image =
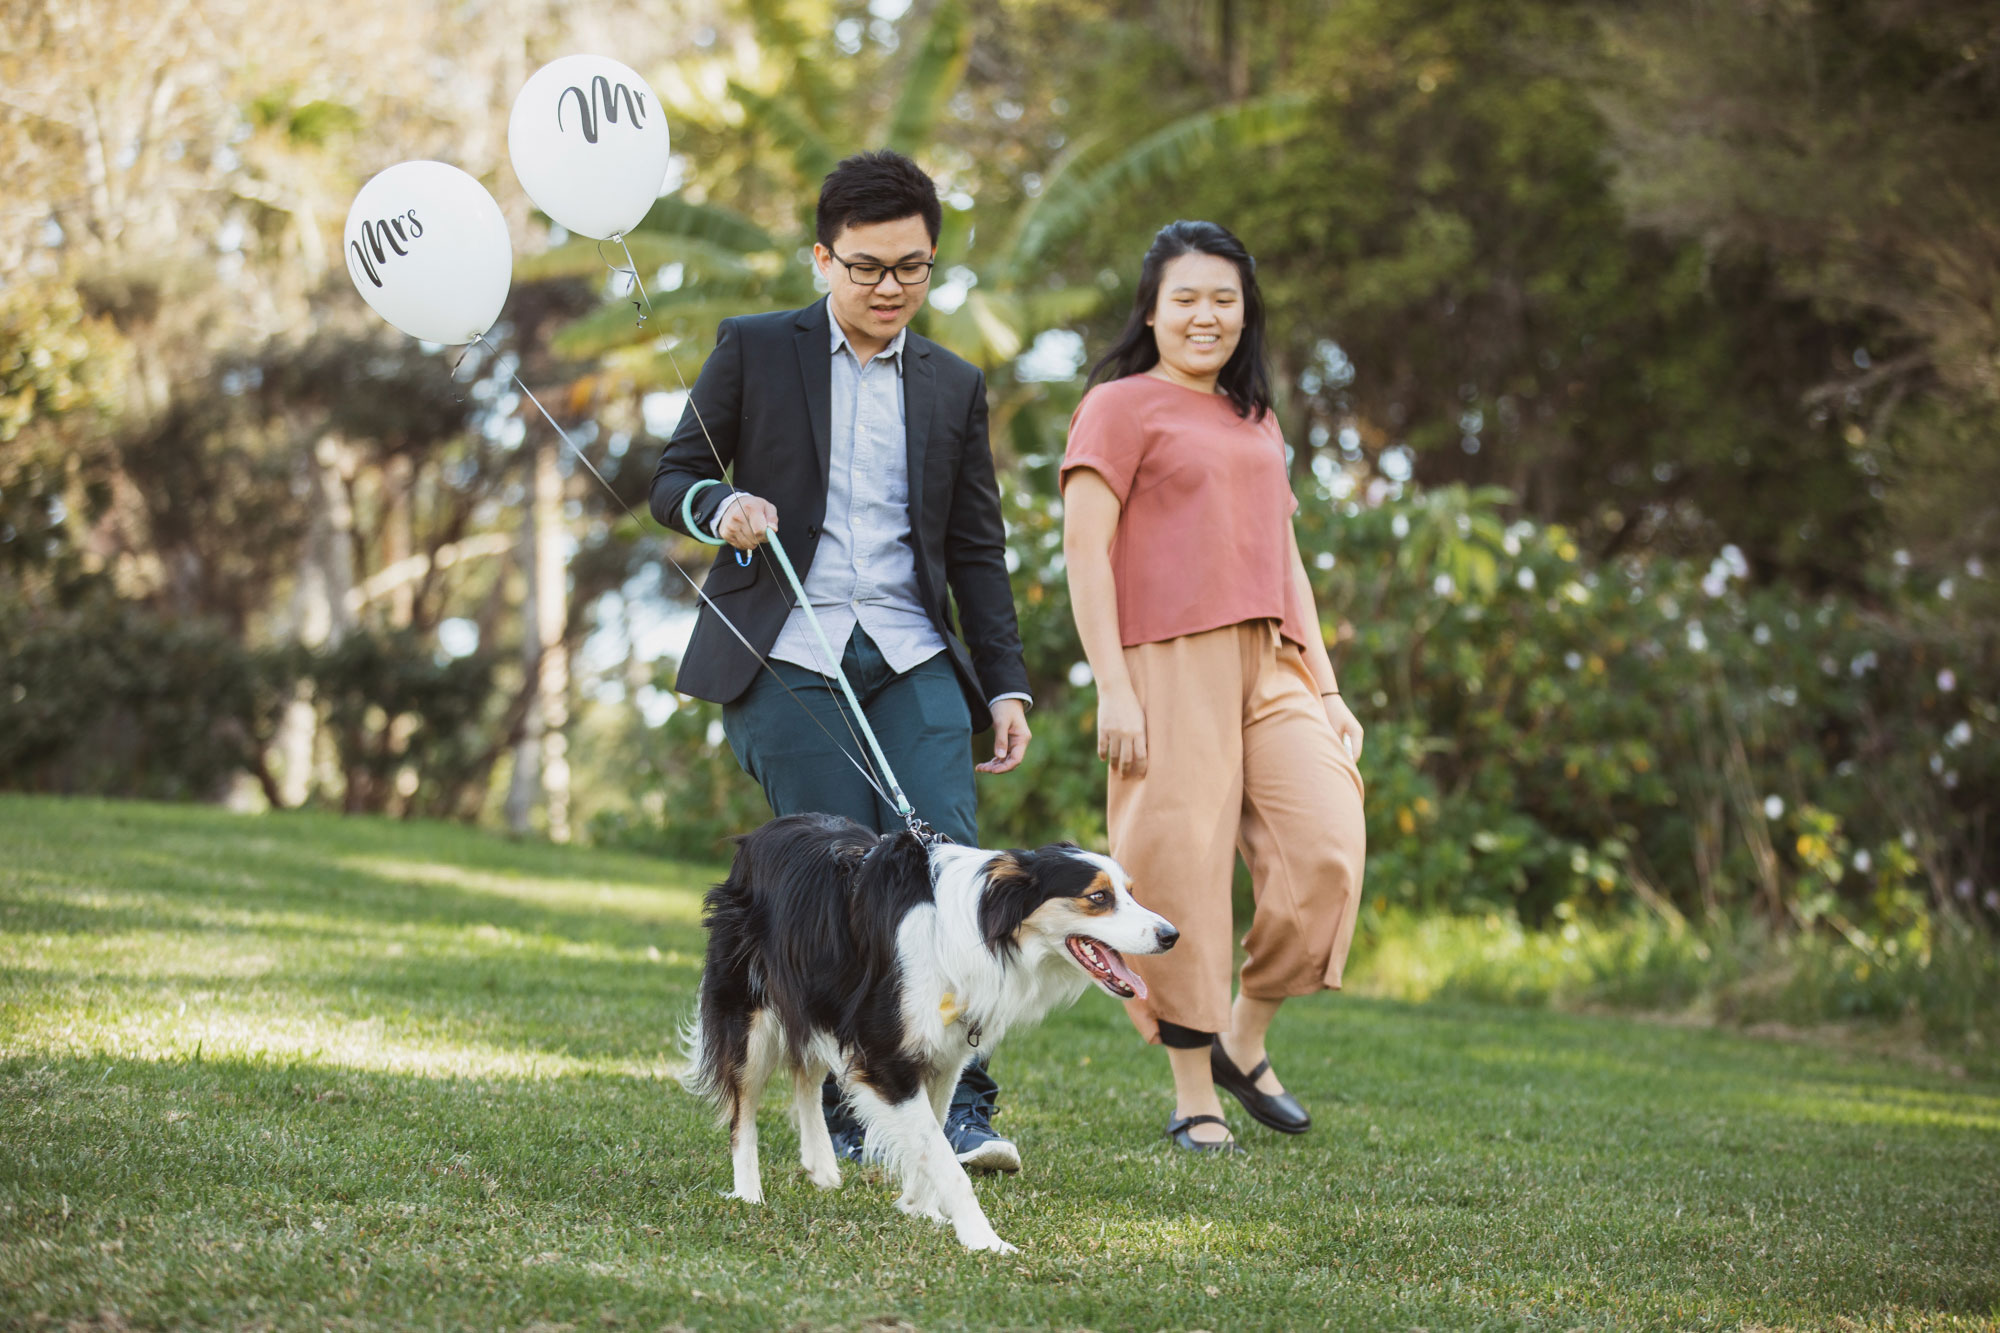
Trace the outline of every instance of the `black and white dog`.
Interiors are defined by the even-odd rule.
[[[1114,861],[1067,844],[999,852],[924,841],[909,833],[878,835],[849,820],[822,814],[778,818],[741,839],[729,878],[708,893],[703,914],[709,937],[696,1021],[689,1034],[689,1087],[713,1100],[731,1130],[735,1198],[762,1202],[756,1111],[767,1082],[781,1067],[788,1072],[804,1173],[819,1188],[836,1188],[841,1176],[821,1110],[821,1083],[831,1069],[868,1132],[868,1145],[901,1174],[903,1212],[953,1224],[958,1240],[973,1250],[1013,1251],[992,1229],[940,1126],[959,1075],[972,1054],[1080,996],[1093,981],[1115,997],[1143,995],[1146,988],[1122,955],[1163,953],[1179,938],[1175,926],[1133,901],[1126,875]]]

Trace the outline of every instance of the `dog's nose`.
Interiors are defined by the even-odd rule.
[[[1162,923],[1156,930],[1156,935],[1161,952],[1171,949],[1180,937],[1180,931],[1169,923]]]

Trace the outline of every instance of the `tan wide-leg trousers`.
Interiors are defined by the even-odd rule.
[[[1240,849],[1252,878],[1256,903],[1240,985],[1252,998],[1279,999],[1339,987],[1359,908],[1365,851],[1362,776],[1329,722],[1300,648],[1280,638],[1274,622],[1261,620],[1123,650],[1145,717],[1149,765],[1143,778],[1109,776],[1108,819],[1111,854],[1132,875],[1134,896],[1182,930],[1178,945],[1165,955],[1129,959],[1148,984],[1148,998],[1126,1002],[1129,1015],[1146,1039],[1157,1042],[1159,1019],[1207,1033],[1228,1030],[1234,957],[1231,894],[1234,857]]]

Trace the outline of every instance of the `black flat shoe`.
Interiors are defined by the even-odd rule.
[[[1195,1139],[1189,1132],[1192,1126],[1203,1124],[1218,1124],[1228,1128],[1222,1117],[1202,1114],[1183,1117],[1170,1121],[1165,1134],[1182,1150],[1201,1153],[1244,1154],[1243,1150],[1233,1137],[1218,1141],[1209,1142]]]
[[[1288,1092],[1274,1095],[1261,1092],[1255,1086],[1256,1080],[1271,1067],[1268,1057],[1247,1073],[1238,1070],[1225,1052],[1218,1035],[1211,1043],[1211,1070],[1214,1084],[1234,1095],[1253,1119],[1278,1132],[1290,1134],[1304,1133],[1310,1128],[1311,1118],[1299,1102]]]

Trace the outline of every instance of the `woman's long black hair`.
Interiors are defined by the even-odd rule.
[[[1212,222],[1177,220],[1160,229],[1145,256],[1131,316],[1113,347],[1092,368],[1088,385],[1148,371],[1160,361],[1154,330],[1147,320],[1155,311],[1165,265],[1172,259],[1191,253],[1210,254],[1233,262],[1238,272],[1244,298],[1244,322],[1240,341],[1217,379],[1240,417],[1261,419],[1272,407],[1271,381],[1265,354],[1265,310],[1255,275],[1255,261],[1239,239],[1225,228]]]

